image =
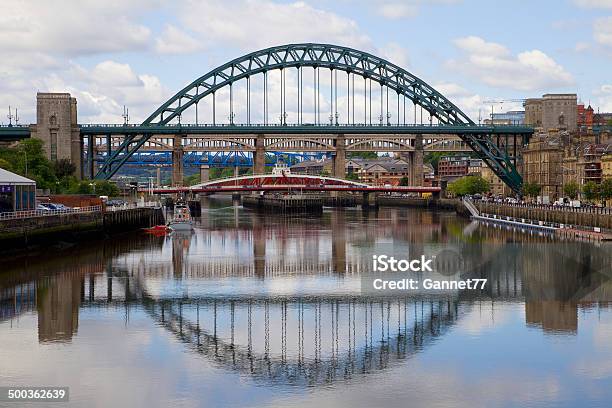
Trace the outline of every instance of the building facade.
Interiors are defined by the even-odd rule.
[[[0,212],[8,212],[32,210],[36,209],[36,182],[27,178],[0,168]]]
[[[525,111],[525,115],[524,124],[529,125],[535,127],[542,127],[542,98],[530,98],[525,100],[524,105]]]
[[[489,183],[490,188],[489,193],[490,193],[496,196],[505,196],[512,195],[512,191],[484,162],[481,162],[480,176]]]
[[[484,124],[489,125],[491,124],[496,125],[523,125],[525,122],[525,111],[520,111],[510,111],[502,113],[492,113],[492,118],[488,118],[484,120]]]
[[[540,127],[547,131],[551,129],[566,129],[570,131],[576,131],[578,120],[578,106],[576,94],[546,94],[539,98],[534,98],[526,99],[524,103],[525,111],[525,124],[539,128]]]
[[[444,156],[446,157],[441,157],[438,163],[438,175],[440,179],[444,179],[449,180],[459,178],[467,175],[470,165],[470,157],[466,156]]]
[[[552,201],[556,199],[562,194],[561,189],[562,174],[561,173],[561,164],[563,156],[563,149],[559,139],[554,137],[548,137],[548,134],[544,133],[533,137],[530,143],[523,151],[523,182],[536,183],[541,186],[541,197],[547,197]]]

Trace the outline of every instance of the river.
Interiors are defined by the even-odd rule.
[[[308,216],[261,214],[218,198],[206,201],[193,233],[157,237],[138,232],[93,242],[61,243],[23,257],[4,259],[0,274],[0,386],[69,386],[69,406],[192,407],[405,407],[511,407],[609,407],[612,400],[612,266],[610,244],[567,243],[536,233],[480,225],[447,212],[402,208],[358,209],[325,209],[323,214]],[[470,265],[469,275],[487,279],[486,290],[431,293],[424,291],[385,297],[363,291],[361,279],[371,271],[372,254],[413,254],[450,249]]]

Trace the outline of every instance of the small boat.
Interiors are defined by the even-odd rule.
[[[176,231],[187,231],[192,230],[193,226],[193,222],[191,217],[189,208],[186,204],[182,203],[177,203],[174,207],[173,217],[168,223],[167,225],[171,230]]]
[[[168,226],[164,225],[158,225],[148,228],[144,228],[144,231],[147,233],[159,236],[165,235],[166,233],[170,232],[170,228]]]

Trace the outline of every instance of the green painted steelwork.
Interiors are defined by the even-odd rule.
[[[332,45],[307,43],[278,46],[254,52],[231,61],[209,72],[191,83],[163,104],[144,121],[138,133],[127,132],[124,141],[103,165],[95,178],[109,179],[152,135],[165,131],[167,125],[176,120],[180,123],[181,114],[203,98],[242,79],[279,69],[309,67],[339,70],[362,76],[394,90],[426,110],[429,115],[450,128],[440,130],[438,134],[457,134],[484,160],[503,181],[516,191],[520,191],[522,179],[508,154],[494,143],[491,136],[501,134],[497,127],[489,129],[489,133],[476,126],[470,118],[440,93],[416,76],[388,61],[368,53],[349,48]],[[326,133],[350,132],[349,127],[301,127],[300,133]],[[269,132],[270,127],[256,127],[247,131],[247,127],[221,127],[229,131],[223,133],[248,132]],[[369,133],[384,133],[399,132],[393,126],[370,126]],[[404,133],[419,133],[417,128],[402,127]],[[517,128],[512,134],[530,133],[524,128]],[[293,127],[284,127],[277,133],[287,133]],[[422,132],[429,135],[431,127]]]
[[[189,135],[203,135],[228,134],[237,135],[241,134],[250,135],[262,133],[267,134],[321,135],[328,134],[362,135],[395,134],[447,135],[451,134],[462,135],[523,135],[527,136],[533,134],[533,128],[525,126],[513,126],[447,125],[384,125],[380,126],[360,125],[184,125],[114,125],[93,124],[80,126],[80,135],[140,135],[144,134],[161,135],[174,135],[178,134]]]
[[[126,129],[126,137],[119,147],[103,165],[95,178],[109,179],[153,134],[165,133],[168,125],[175,120],[180,123],[181,114],[203,98],[237,81],[259,74],[278,69],[309,67],[339,70],[362,76],[394,90],[423,108],[441,123],[455,129],[446,131],[443,126],[435,127],[437,133],[454,133],[463,139],[493,170],[503,181],[516,191],[522,186],[522,179],[507,152],[501,150],[490,137],[501,133],[495,128],[477,127],[470,118],[440,93],[423,81],[400,67],[374,55],[349,48],[325,44],[290,44],[257,51],[233,60],[213,70],[192,82],[163,104],[145,120],[136,134]],[[214,132],[231,133],[269,132],[279,128],[278,133],[340,133],[414,133],[418,130],[425,131],[416,127],[365,126],[361,129],[346,127],[307,126],[278,128],[272,127],[235,126],[231,127],[215,127]],[[529,130],[515,127],[514,131],[508,130],[508,134],[530,134]],[[214,128],[196,129],[201,132]],[[104,128],[99,133],[104,134]]]
[[[14,141],[30,137],[30,130],[29,126],[0,126],[0,141]]]

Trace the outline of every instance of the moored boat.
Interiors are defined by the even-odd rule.
[[[177,203],[174,207],[173,217],[168,223],[169,228],[174,231],[185,231],[193,229],[193,221],[191,217],[189,208],[186,204],[182,203]]]

